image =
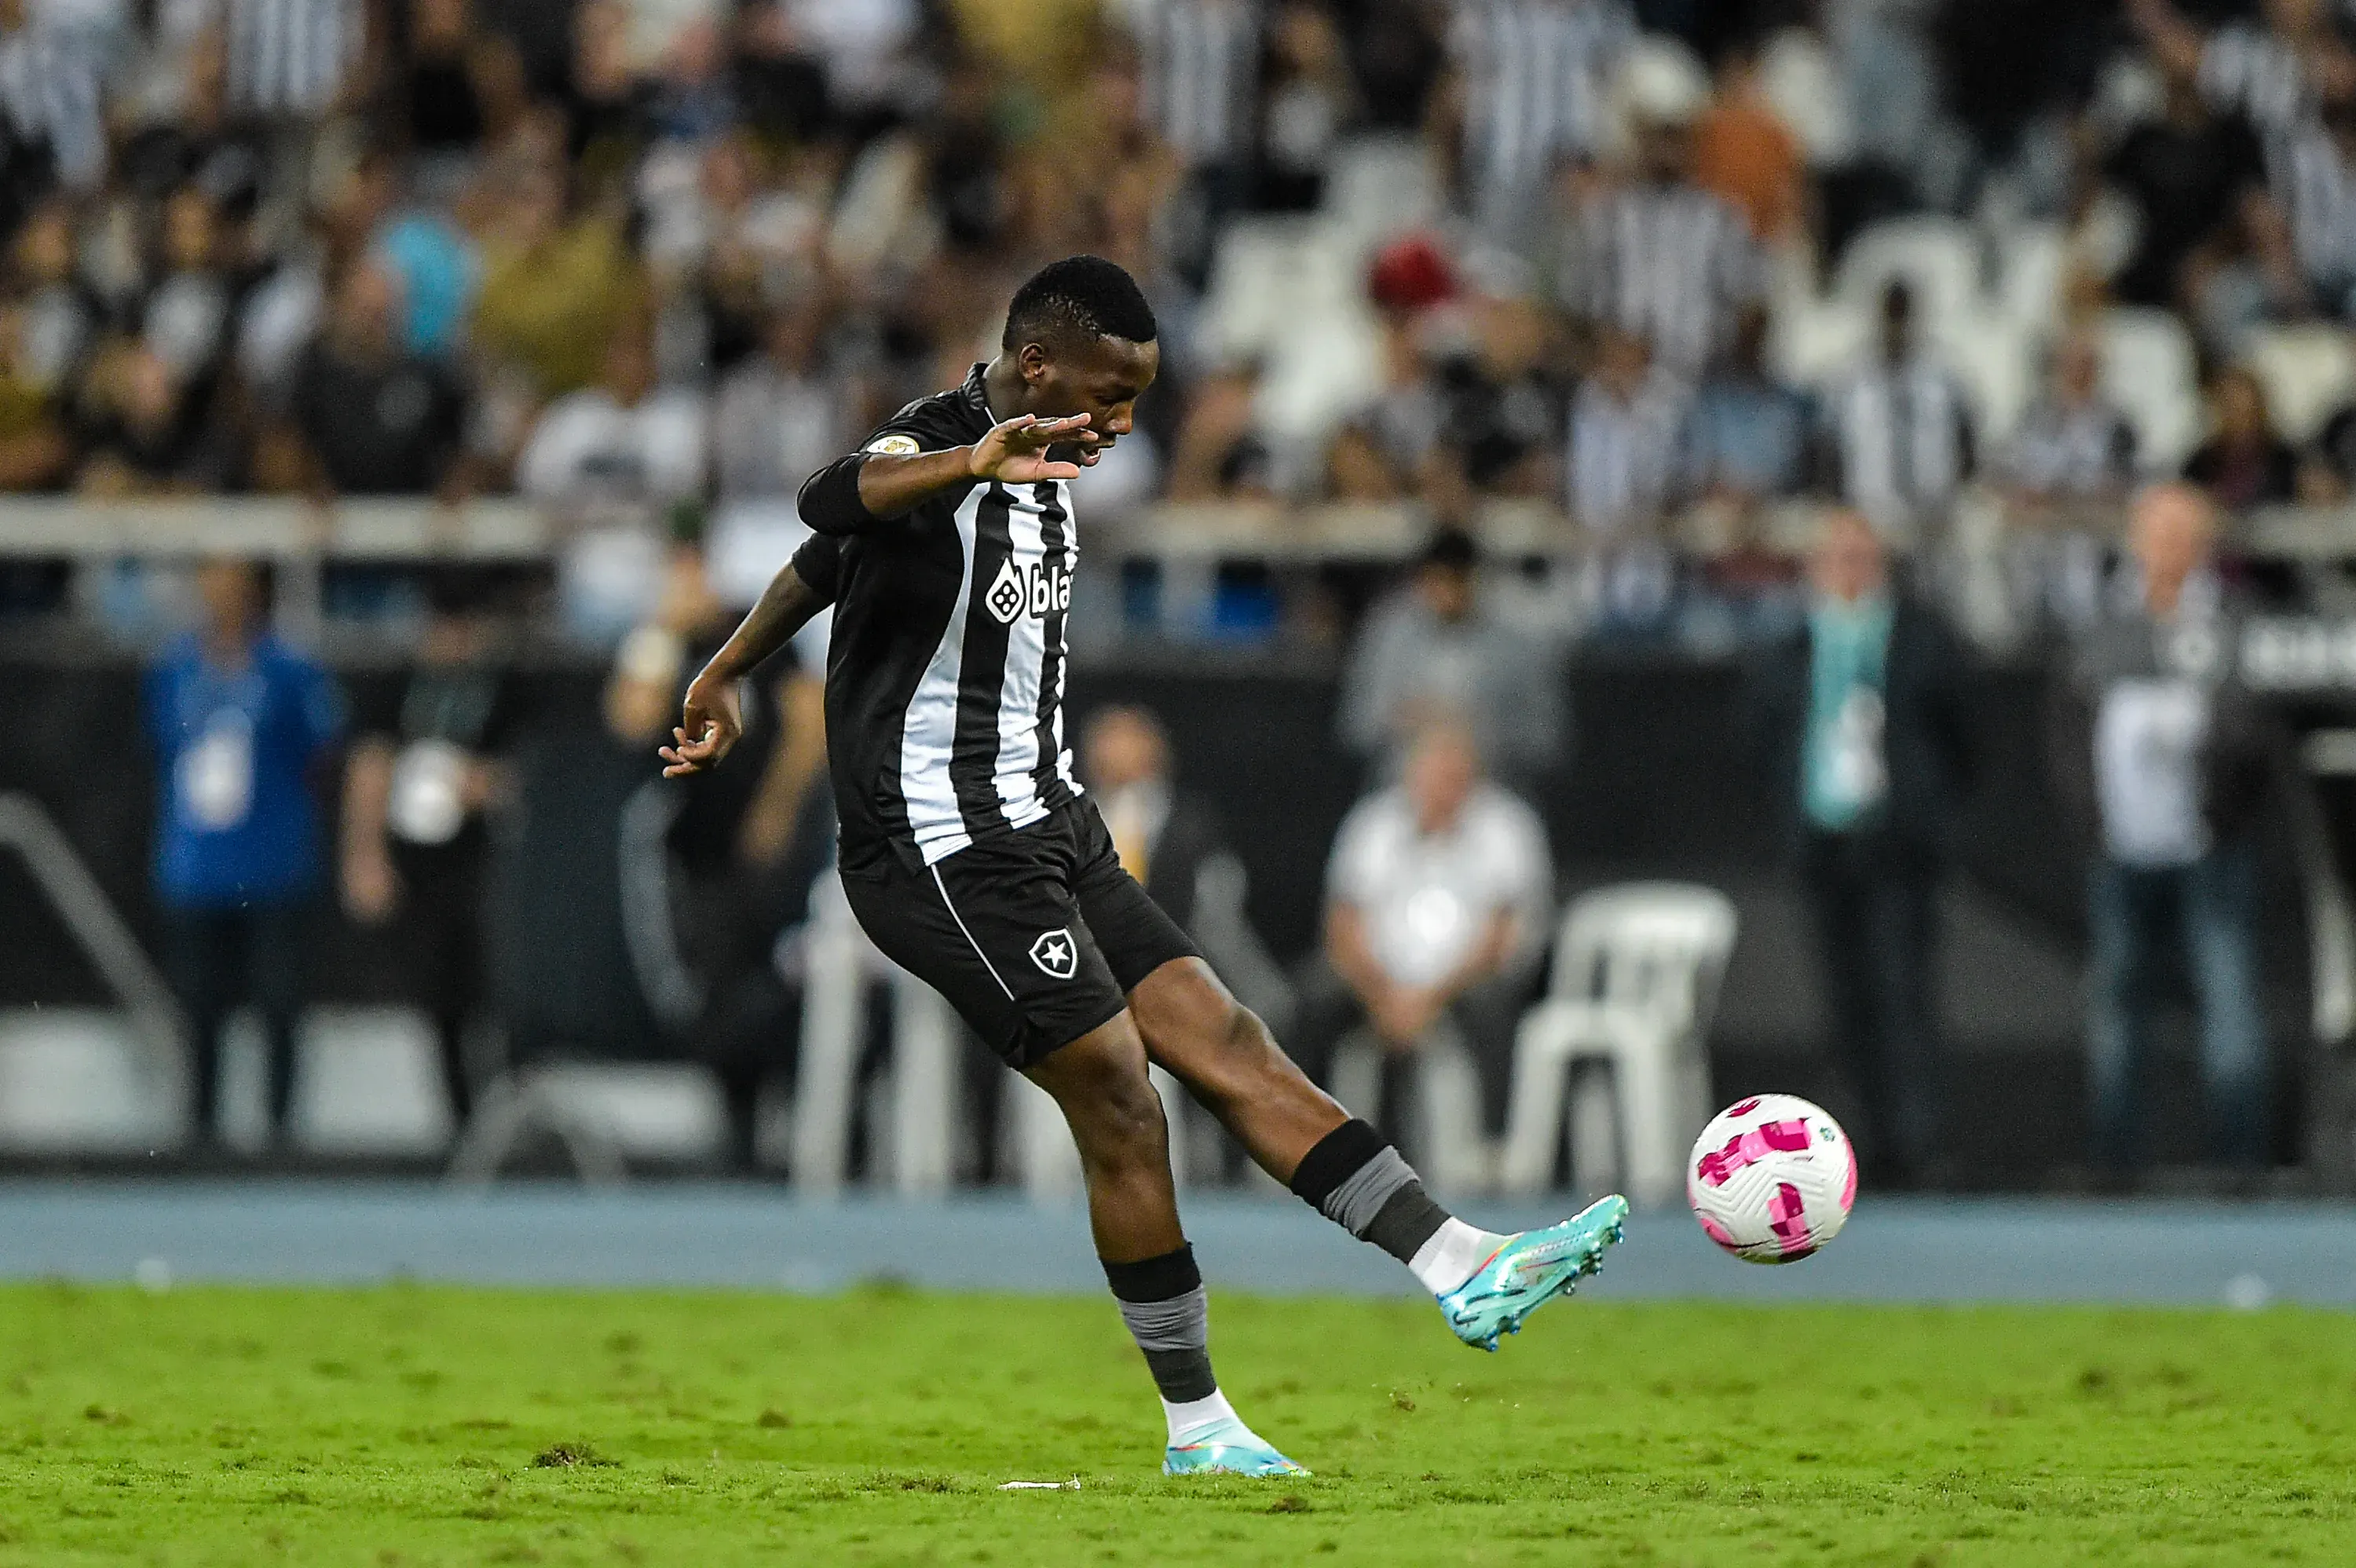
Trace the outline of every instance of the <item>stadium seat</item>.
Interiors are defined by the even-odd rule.
[[[1275,447],[1298,451],[1319,448],[1334,425],[1370,394],[1379,381],[1378,344],[1364,293],[1363,258],[1350,233],[1320,219],[1238,219],[1220,238],[1204,304],[1201,331],[1203,354],[1214,363],[1258,363],[1262,371],[1257,401],[1259,432]]]
[[[2067,239],[2060,224],[2023,223],[2011,231],[1997,249],[2001,270],[1996,284],[1996,304],[2004,319],[2019,330],[2041,336],[2051,333],[2059,323],[2067,256]]]
[[[2025,329],[1998,313],[1976,311],[1948,321],[1938,334],[1937,346],[1965,389],[1983,454],[1997,448],[2011,436],[2033,394],[2035,375],[2034,342]]]
[[[2331,414],[2347,405],[2356,388],[2356,353],[2344,328],[2319,325],[2265,328],[2252,335],[2243,360],[2264,384],[2276,429],[2290,443],[2302,444],[2315,437]]]
[[[2104,390],[2136,431],[2140,461],[2148,471],[2172,473],[2199,443],[2202,418],[2194,346],[2186,327],[2171,314],[2153,309],[2118,308],[2104,313],[2099,327],[2104,347]]]
[[[1872,343],[1875,312],[1842,299],[1827,298],[1794,305],[1777,312],[1770,333],[1769,353],[1773,368],[1783,379],[1803,387],[1822,388],[1836,380],[1859,363]]]
[[[723,1116],[717,1087],[703,1069],[680,1062],[600,1062],[549,1061],[507,1072],[484,1089],[450,1161],[445,1179],[454,1187],[477,1189],[492,1184],[508,1159],[533,1132],[545,1131],[559,1139],[582,1182],[591,1186],[616,1186],[626,1180],[630,1155],[676,1160],[701,1160],[720,1144]]]
[[[1328,168],[1323,202],[1325,216],[1354,250],[1363,254],[1390,238],[1427,226],[1444,216],[1440,183],[1430,148],[1421,138],[1411,133],[1365,133],[1345,139],[1333,151]]]
[[[447,1147],[453,1130],[438,1066],[438,1048],[432,1022],[423,1013],[411,1007],[316,1006],[303,1015],[289,1133],[300,1147],[316,1153],[388,1155],[437,1155]]]
[[[1503,1182],[1507,1192],[1533,1195],[1547,1188],[1564,1134],[1566,1093],[1575,1066],[1592,1061],[1609,1065],[1618,1104],[1618,1173],[1638,1202],[1670,1203],[1683,1190],[1683,1156],[1708,1116],[1707,1031],[1739,923],[1732,901],[1717,890],[1688,884],[1644,881],[1598,890],[1575,900],[1563,919],[1555,950],[1551,994],[1524,1015],[1516,1042]],[[1582,1191],[1603,1186],[1607,1166],[1596,1147],[1612,1120],[1586,1083],[1570,1116],[1574,1179]]]
[[[1317,220],[1295,218],[1256,218],[1233,220],[1219,233],[1204,300],[1199,331],[1205,357],[1215,361],[1244,360],[1266,356],[1307,305],[1312,286],[1309,236]]]
[[[0,1009],[0,1147],[13,1154],[135,1150],[177,1138],[175,1098],[156,1094],[138,1033],[117,1009],[53,1006]]]
[[[1970,229],[1955,219],[1935,217],[1911,217],[1874,224],[1858,234],[1844,254],[1836,274],[1833,293],[1850,305],[1876,311],[1883,290],[1892,280],[1904,279],[1913,289],[1918,319],[1934,330],[1977,309],[1981,297],[1981,260],[1976,238]]]

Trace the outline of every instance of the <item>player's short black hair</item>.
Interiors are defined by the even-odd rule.
[[[1014,293],[1006,322],[1001,347],[1012,353],[1027,342],[1042,341],[1059,332],[1074,332],[1087,336],[1109,336],[1141,344],[1157,339],[1159,330],[1151,309],[1133,278],[1121,266],[1099,257],[1083,254],[1055,261],[1036,272]]]

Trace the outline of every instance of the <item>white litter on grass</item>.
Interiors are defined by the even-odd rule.
[[[998,1490],[1018,1490],[1033,1489],[1078,1491],[1081,1486],[1079,1477],[1076,1476],[1063,1481],[1012,1480],[1000,1484]]]
[[[2261,1276],[2253,1273],[2244,1273],[2235,1276],[2227,1283],[2224,1292],[2225,1304],[2233,1310],[2250,1312],[2261,1310],[2271,1303],[2273,1293],[2267,1282]]]

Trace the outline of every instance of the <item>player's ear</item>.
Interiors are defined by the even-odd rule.
[[[1037,342],[1030,342],[1023,345],[1018,353],[1018,363],[1026,384],[1034,387],[1042,385],[1050,376],[1052,366],[1051,357],[1045,346]]]

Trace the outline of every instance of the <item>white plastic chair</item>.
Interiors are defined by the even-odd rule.
[[[1375,133],[1347,137],[1334,148],[1326,180],[1323,211],[1354,249],[1360,252],[1392,237],[1431,223],[1442,217],[1444,206],[1439,171],[1425,139],[1412,134]]]
[[[2139,462],[2150,473],[2173,473],[2199,443],[2201,420],[2194,346],[2187,328],[2170,313],[2158,309],[2115,308],[2104,314],[2100,325],[2104,356],[2103,389],[2136,432]]]
[[[1877,321],[1872,312],[1839,298],[1809,301],[1778,312],[1772,325],[1768,347],[1771,363],[1781,377],[1804,386],[1821,388],[1831,385],[1856,368],[1872,349]]]
[[[1997,309],[2018,330],[2034,336],[2050,335],[2061,322],[2062,291],[2069,257],[2066,234],[2058,223],[2025,223],[2003,238],[1997,251],[2001,269],[1996,290]]]
[[[1535,1194],[1547,1189],[1563,1133],[1566,1090],[1576,1064],[1607,1062],[1618,1101],[1620,1168],[1638,1201],[1669,1203],[1681,1189],[1685,1147],[1707,1120],[1708,1068],[1702,1046],[1737,929],[1736,911],[1724,893],[1694,884],[1630,883],[1590,892],[1572,902],[1559,929],[1549,997],[1526,1013],[1518,1032],[1502,1184],[1508,1193]],[[1612,1121],[1609,1105],[1587,1085],[1571,1116],[1575,1178],[1582,1190],[1602,1185],[1608,1167],[1598,1156]]]
[[[1912,293],[1916,322],[1935,331],[1979,308],[1982,292],[1980,255],[1976,235],[1959,220],[1934,216],[1890,219],[1867,228],[1853,240],[1839,263],[1833,290],[1839,298],[1857,307],[1878,312],[1882,293],[1890,282],[1903,278]]]
[[[2030,336],[2000,315],[1974,314],[1949,323],[1937,340],[1939,349],[1962,380],[1971,401],[1974,419],[1983,452],[1999,446],[2012,436],[2031,398],[2034,357]]]
[[[2344,329],[2312,325],[2267,328],[2253,333],[2244,358],[2264,386],[2274,421],[2283,438],[2296,445],[2309,441],[2356,390],[2356,354]]]

